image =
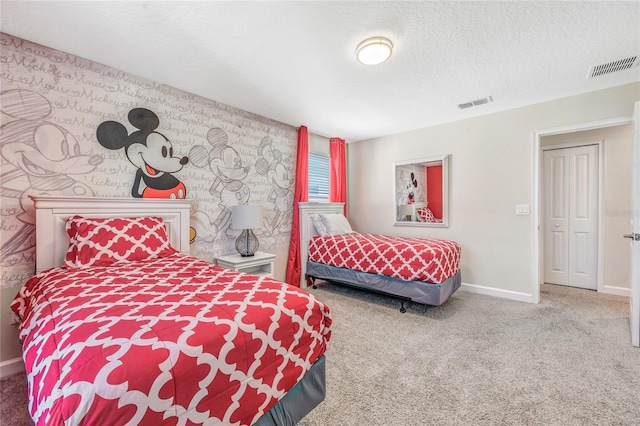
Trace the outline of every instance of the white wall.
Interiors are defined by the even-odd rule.
[[[349,217],[355,229],[362,232],[371,232],[423,237],[446,238],[458,241],[462,247],[461,271],[464,283],[485,288],[488,293],[521,300],[533,300],[534,255],[533,214],[528,216],[515,216],[515,204],[529,204],[534,209],[534,131],[622,116],[631,116],[634,102],[640,100],[640,82],[617,87],[408,132],[355,143],[348,144],[348,177]],[[436,228],[394,227],[393,161],[450,153],[449,228]]]

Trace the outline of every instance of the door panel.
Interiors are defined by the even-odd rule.
[[[588,251],[589,241],[588,242],[589,236],[587,233],[582,233],[578,232],[574,234],[575,248],[575,258],[574,273],[578,274],[585,275],[589,273]]]
[[[568,169],[565,155],[555,150],[550,151],[544,151],[544,165],[545,217],[545,267],[544,282],[567,285],[568,281],[568,230],[567,205],[566,201],[567,195],[567,188]]]
[[[573,157],[574,165],[574,174],[573,179],[574,191],[573,208],[572,210],[574,219],[588,219],[590,213],[589,208],[590,195],[589,190],[589,156],[585,154],[578,154]]]
[[[569,148],[544,150],[545,205],[545,282],[591,289],[597,289],[598,175],[598,145],[588,145]]]
[[[550,182],[550,188],[551,192],[550,194],[552,217],[555,220],[564,220],[566,212],[565,200],[566,198],[566,178],[565,157],[564,155],[560,156],[554,155],[550,152],[550,160],[552,163],[552,178]]]
[[[593,290],[597,290],[597,257],[598,207],[597,203],[598,195],[598,174],[597,169],[598,145],[589,145],[571,148],[569,153],[572,166],[569,193],[570,204],[569,245],[569,285]]]
[[[565,251],[566,243],[565,238],[566,236],[564,232],[552,232],[551,234],[552,246],[551,244],[552,250],[550,251],[552,260],[551,265],[552,272],[553,272],[565,275],[566,269],[567,256],[565,256]]]
[[[640,235],[640,102],[636,102],[634,108],[633,123],[634,127],[633,132],[633,138],[632,187],[632,228],[633,232],[632,236]],[[632,342],[633,346],[640,347],[640,241],[631,239],[631,301],[630,318]]]

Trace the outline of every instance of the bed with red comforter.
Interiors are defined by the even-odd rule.
[[[422,281],[432,283],[441,283],[454,275],[458,271],[460,259],[460,247],[456,242],[448,240],[404,237],[374,234],[352,233],[337,235],[316,236],[312,237],[309,246],[309,261],[352,270],[386,276],[407,281]]]
[[[457,242],[443,239],[416,238],[354,232],[344,213],[343,203],[300,203],[300,232],[302,268],[303,277],[307,284],[314,285],[316,278],[395,296],[402,300],[400,311],[405,312],[404,301],[409,300],[423,304],[440,306],[461,286],[460,262],[462,249]]]
[[[305,275],[313,284],[317,278],[395,296],[402,300],[400,311],[406,312],[404,301],[409,300],[423,304],[440,306],[461,286],[461,274],[459,269],[461,250],[459,244],[450,240],[401,237],[396,236],[350,232],[345,234],[333,235],[314,235],[309,241]]]
[[[39,273],[26,283],[11,306],[22,318],[20,334],[30,390],[29,410],[35,422],[42,425],[77,424],[103,425],[138,424],[157,425],[174,424],[252,424],[273,407],[310,369],[324,353],[331,334],[330,309],[305,291],[272,279],[226,270],[190,256],[177,252],[165,257],[77,269],[58,267]]]

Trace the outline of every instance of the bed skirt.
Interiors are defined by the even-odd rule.
[[[342,268],[335,267],[314,262],[307,262],[306,277],[347,284],[352,286],[375,291],[399,297],[423,304],[438,306],[444,303],[461,285],[461,275],[460,271],[442,283],[430,283],[419,281],[404,281],[389,277]]]
[[[325,361],[325,357],[323,354],[312,366],[305,376],[292,388],[286,394],[271,410],[261,417],[254,425],[259,426],[294,426],[320,403],[324,400],[326,393],[326,385],[325,378],[326,374]]]

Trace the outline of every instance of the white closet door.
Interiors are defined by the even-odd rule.
[[[569,229],[568,206],[569,176],[568,154],[562,150],[549,150],[544,152],[544,178],[545,184],[544,188],[545,198],[545,237],[544,241],[545,267],[544,282],[564,285],[568,285],[569,256],[569,239],[568,235]]]
[[[596,290],[597,286],[598,198],[598,145],[583,146],[544,151],[545,203],[545,282]]]

